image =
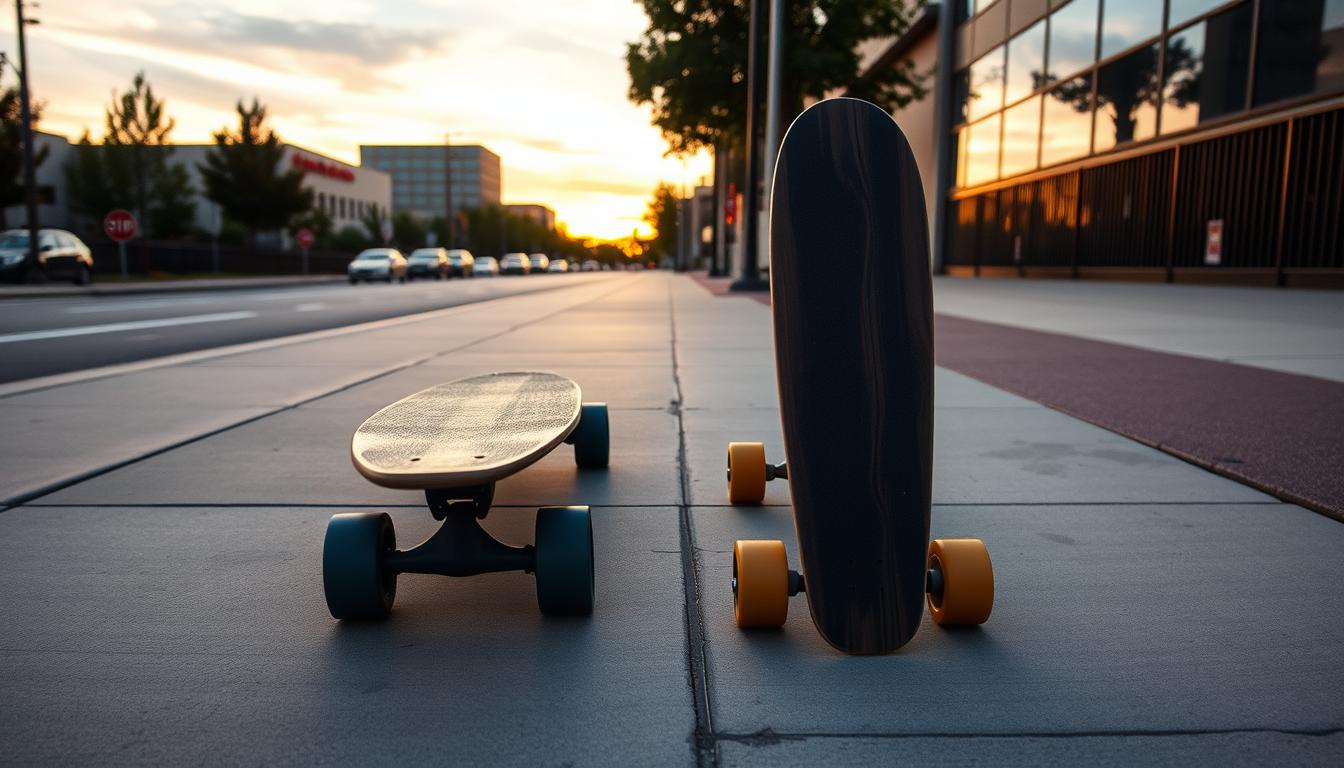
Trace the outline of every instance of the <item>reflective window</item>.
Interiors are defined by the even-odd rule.
[[[997,110],[1003,106],[1004,46],[999,46],[970,66],[969,89],[967,100],[967,114],[969,119],[973,120]]]
[[[1211,10],[1220,5],[1225,4],[1228,0],[1169,0],[1169,12],[1168,29],[1174,28],[1187,21]]]
[[[1120,2],[1107,2],[1103,8],[1101,50],[1101,59],[1128,49],[1162,32],[1163,0],[1124,0]]]
[[[965,142],[966,146],[964,155],[965,185],[970,186],[995,180],[998,174],[998,156],[1001,115],[997,114],[968,127]]]
[[[1344,89],[1344,0],[1294,0],[1290,2],[1265,2],[1261,4],[1256,61],[1254,102],[1258,105],[1315,92],[1328,92]]]
[[[1096,59],[1096,39],[1098,19],[1098,0],[1075,0],[1050,15],[1048,55],[1050,81],[1071,75],[1092,65]]]
[[[1004,111],[1003,118],[1001,173],[1004,177],[1033,170],[1037,167],[1037,155],[1039,136],[1041,99],[1037,96]]]
[[[1083,76],[1061,83],[1045,95],[1042,121],[1041,164],[1045,166],[1081,157],[1089,153],[1092,133],[1091,76]]]
[[[953,123],[957,124],[965,122],[967,118],[969,108],[968,104],[970,69],[963,69],[955,74],[953,82],[954,114]]]
[[[1148,139],[1155,135],[1157,110],[1156,105],[1159,88],[1157,76],[1158,45],[1152,45],[1140,49],[1125,57],[1100,68],[1097,77],[1096,102],[1096,115],[1094,131],[1094,151],[1100,152],[1126,142]]]
[[[1011,104],[1028,95],[1045,84],[1045,32],[1046,22],[1042,20],[1008,42],[1007,53],[1005,103]]]
[[[1188,129],[1198,124],[1244,108],[1248,72],[1252,7],[1248,2],[1168,37],[1166,50],[1161,129],[1165,133]]]

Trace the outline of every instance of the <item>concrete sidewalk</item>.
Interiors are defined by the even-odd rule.
[[[346,278],[340,275],[318,275],[314,276],[265,276],[238,278],[208,278],[184,280],[135,280],[124,282],[98,282],[85,286],[54,283],[17,285],[11,284],[0,284],[0,299],[69,297],[76,296],[114,296],[144,294],[285,287],[327,284],[344,282]]]
[[[12,763],[233,763],[645,765],[1337,763],[1344,755],[1344,667],[1335,648],[1344,619],[1344,526],[1005,392],[940,368],[937,379],[934,534],[981,536],[995,559],[995,615],[981,630],[947,632],[927,624],[903,652],[880,658],[842,657],[820,640],[797,597],[784,631],[742,633],[732,624],[731,547],[734,538],[782,537],[794,553],[787,487],[772,483],[765,507],[727,507],[723,482],[724,445],[731,439],[763,439],[772,457],[782,456],[767,307],[749,298],[712,296],[685,276],[644,272],[596,284],[466,306],[433,320],[127,374],[0,400],[0,415],[29,427],[0,450],[12,473],[63,461],[91,476],[59,475],[56,490],[0,514],[0,748]],[[397,397],[456,376],[502,369],[549,369],[578,379],[587,398],[611,405],[612,468],[579,473],[567,448],[501,484],[487,527],[514,543],[530,542],[536,505],[592,504],[597,552],[597,609],[589,620],[547,620],[537,613],[532,577],[517,573],[460,579],[402,576],[392,619],[376,625],[337,625],[323,605],[320,558],[325,521],[336,510],[389,509],[404,547],[434,530],[418,494],[373,487],[349,466],[349,436],[365,417]],[[73,387],[88,410],[66,422]]]

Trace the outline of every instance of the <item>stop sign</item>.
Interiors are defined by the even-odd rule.
[[[312,247],[315,242],[315,236],[311,229],[305,228],[301,228],[295,234],[295,240],[299,247],[303,249],[308,249]]]
[[[103,223],[105,232],[111,239],[117,242],[125,242],[131,239],[136,235],[138,227],[136,220],[130,212],[123,209],[116,209],[109,212],[106,216]]]

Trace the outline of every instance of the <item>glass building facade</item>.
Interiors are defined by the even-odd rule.
[[[949,267],[1020,268],[1165,267],[1168,279],[1181,267],[1275,269],[1282,284],[1284,269],[1344,269],[1344,239],[1338,226],[1344,194],[1344,0],[951,0],[952,43],[950,136],[944,146],[952,163],[944,263]],[[1215,220],[1228,249],[1216,259],[1206,257],[1205,234]]]
[[[406,212],[426,220],[447,215],[449,180],[450,175],[452,204],[457,211],[489,205],[498,205],[501,197],[500,156],[478,145],[360,145],[361,164],[386,172],[392,177],[392,208],[394,213]]]
[[[1169,135],[1297,97],[1344,91],[1344,0],[1109,0],[997,0],[956,0],[964,21],[961,38],[980,54],[955,74],[957,187],[969,187]]]

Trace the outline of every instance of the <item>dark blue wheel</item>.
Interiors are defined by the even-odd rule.
[[[383,563],[386,554],[395,550],[396,544],[393,523],[387,513],[362,512],[337,514],[329,521],[324,543],[323,558],[323,579],[326,602],[332,617],[341,620],[384,619],[391,610],[396,592],[396,574],[385,571]]]
[[[589,508],[585,506],[549,507],[539,509],[536,522],[535,569],[538,602],[541,612],[550,615],[586,615],[592,613],[594,602],[594,561],[591,519]]]
[[[581,407],[581,413],[579,423],[569,437],[569,441],[574,445],[576,464],[581,468],[606,468],[609,462],[609,421],[606,403],[584,403]]]

